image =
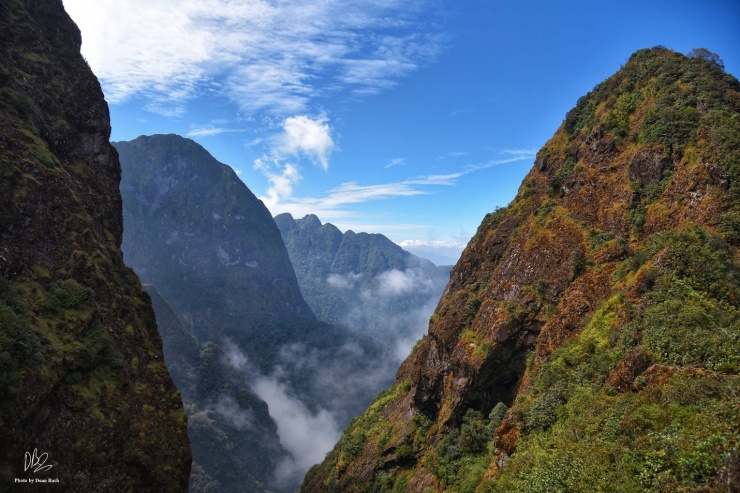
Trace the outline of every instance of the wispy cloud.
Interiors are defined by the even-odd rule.
[[[225,133],[238,133],[245,132],[245,129],[235,129],[219,127],[209,124],[207,125],[197,126],[191,126],[191,130],[187,134],[188,137],[198,137],[211,136],[220,134]]]
[[[524,160],[529,157],[518,155],[510,157],[465,166],[462,170],[454,173],[419,176],[400,181],[380,184],[362,185],[355,182],[347,182],[329,190],[325,195],[317,197],[296,197],[292,195],[293,187],[285,187],[281,193],[275,193],[275,187],[271,186],[266,197],[261,197],[273,215],[288,212],[297,217],[301,217],[306,214],[315,214],[327,220],[334,220],[348,218],[354,214],[345,207],[354,204],[422,195],[431,193],[431,187],[448,186],[455,186],[460,178],[468,174],[500,165]],[[258,160],[262,166],[263,161]]]
[[[520,157],[523,159],[532,158],[536,157],[537,149],[506,149],[502,151],[505,154]]]
[[[405,166],[406,164],[406,159],[404,158],[394,158],[390,160],[390,161],[385,167],[386,169],[389,168],[396,166]]]
[[[469,153],[461,151],[452,151],[454,152],[449,152],[445,154],[438,156],[437,159],[440,160],[448,159],[453,158],[457,158],[465,156]]]
[[[282,115],[304,113],[312,100],[332,91],[360,94],[372,94],[396,84],[397,80],[434,59],[446,42],[431,22],[426,26],[421,20],[429,5],[419,0],[310,0],[298,2],[211,0],[134,0],[127,2],[112,0],[64,0],[65,7],[81,29],[83,36],[83,53],[100,79],[109,102],[120,103],[135,95],[143,97],[151,111],[173,116],[182,115],[188,100],[203,92],[216,92],[234,101],[246,112],[262,111]]]

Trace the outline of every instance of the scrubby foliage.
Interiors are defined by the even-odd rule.
[[[487,216],[454,269],[446,292],[430,322],[430,334],[399,370],[399,378],[410,378],[410,392],[387,404],[387,410],[407,406],[408,414],[394,413],[378,436],[392,429],[414,428],[418,414],[433,423],[411,443],[414,461],[383,470],[384,492],[398,487],[400,478],[410,477],[403,492],[682,492],[737,491],[740,487],[740,399],[737,392],[740,367],[740,254],[737,241],[740,228],[740,82],[723,72],[720,58],[705,50],[695,50],[689,58],[658,46],[635,53],[619,72],[579,100],[554,136],[539,153],[515,200],[503,212]],[[337,470],[330,459],[313,475],[337,479],[337,484],[348,485],[373,468],[362,465],[367,449],[354,461]]]

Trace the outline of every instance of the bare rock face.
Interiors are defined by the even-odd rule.
[[[37,450],[51,468],[33,477],[59,480],[59,491],[181,491],[187,488],[191,459],[182,400],[166,369],[151,304],[134,273],[123,264],[121,251],[122,223],[119,162],[115,149],[109,144],[110,128],[108,109],[98,82],[80,54],[80,32],[64,11],[60,1],[38,2],[14,0],[0,4],[0,285],[0,435],[0,480],[3,489],[17,478],[31,477],[24,469],[24,453]]]
[[[621,70],[580,100],[556,133],[542,149],[511,205],[487,215],[452,272],[448,286],[430,323],[428,335],[400,367],[396,383],[351,424],[325,462],[308,473],[302,491],[562,491],[727,490],[737,461],[729,460],[737,435],[732,416],[739,402],[733,389],[740,366],[738,322],[740,201],[740,141],[736,130],[740,112],[740,83],[703,56],[686,57],[661,47],[637,52]],[[717,444],[706,456],[706,469],[659,455],[668,445],[653,437],[670,431],[672,452],[682,457],[696,456],[702,436],[717,434]],[[693,425],[671,429],[682,419],[690,419]],[[662,471],[651,477],[650,466]]]

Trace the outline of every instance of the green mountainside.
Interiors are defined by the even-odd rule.
[[[332,223],[322,224],[314,214],[298,220],[286,213],[275,217],[296,273],[299,286],[306,301],[319,319],[328,323],[341,325],[384,342],[391,342],[399,338],[418,337],[419,325],[424,329],[449,279],[449,267],[439,267],[406,251],[382,235],[348,231],[343,234]]]
[[[740,399],[738,395],[740,350],[740,82],[724,72],[717,56],[701,48],[686,56],[658,47],[636,52],[619,71],[577,102],[553,137],[544,145],[512,204],[487,215],[452,272],[450,282],[429,325],[429,333],[398,370],[397,382],[352,422],[325,462],[308,472],[301,491],[306,492],[644,492],[740,491]]]
[[[0,490],[35,489],[83,492],[116,491],[182,491],[187,487],[191,458],[182,400],[164,364],[162,349],[150,300],[133,271],[125,266],[120,248],[123,230],[119,189],[120,166],[115,149],[110,144],[109,113],[99,83],[80,54],[81,34],[58,0],[39,2],[8,0],[0,3]],[[26,470],[24,455],[36,451],[46,471]],[[59,479],[58,485],[24,485],[15,483],[15,478]]]

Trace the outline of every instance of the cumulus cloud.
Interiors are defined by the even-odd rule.
[[[286,161],[290,158],[305,156],[326,171],[329,166],[328,160],[335,143],[331,136],[331,129],[324,116],[313,119],[305,115],[297,115],[283,119],[282,132],[272,137],[269,151],[254,161],[253,168],[261,172],[268,180],[268,188],[264,197],[260,197],[268,208],[274,209],[281,202],[292,197],[294,187],[301,179],[299,164]]]
[[[282,163],[276,160],[272,166],[267,165],[262,159],[257,159],[254,164],[254,168],[260,171],[268,180],[268,188],[264,197],[260,197],[268,208],[274,207],[282,199],[289,197],[293,194],[293,187],[300,181],[301,176],[296,165],[289,163]]]
[[[295,114],[305,110],[311,101],[330,92],[372,94],[394,85],[395,81],[434,59],[447,41],[436,30],[433,20],[426,24],[420,19],[431,10],[427,3],[416,0],[358,0],[348,3],[342,0],[311,0],[303,2],[273,2],[266,0],[235,1],[231,0],[133,0],[126,2],[111,0],[64,0],[65,7],[82,31],[84,55],[101,81],[108,102],[119,103],[135,96],[143,97],[149,109],[162,114],[177,115],[185,111],[186,102],[204,92],[218,93],[234,101],[246,112],[262,111],[274,114]]]
[[[304,115],[299,115],[284,119],[283,125],[283,134],[279,137],[280,143],[279,152],[295,155],[302,154],[307,156],[316,164],[320,165],[324,170],[328,170],[328,158],[334,146],[334,142],[331,136],[331,130],[325,117],[320,117],[316,119],[312,119]]]

